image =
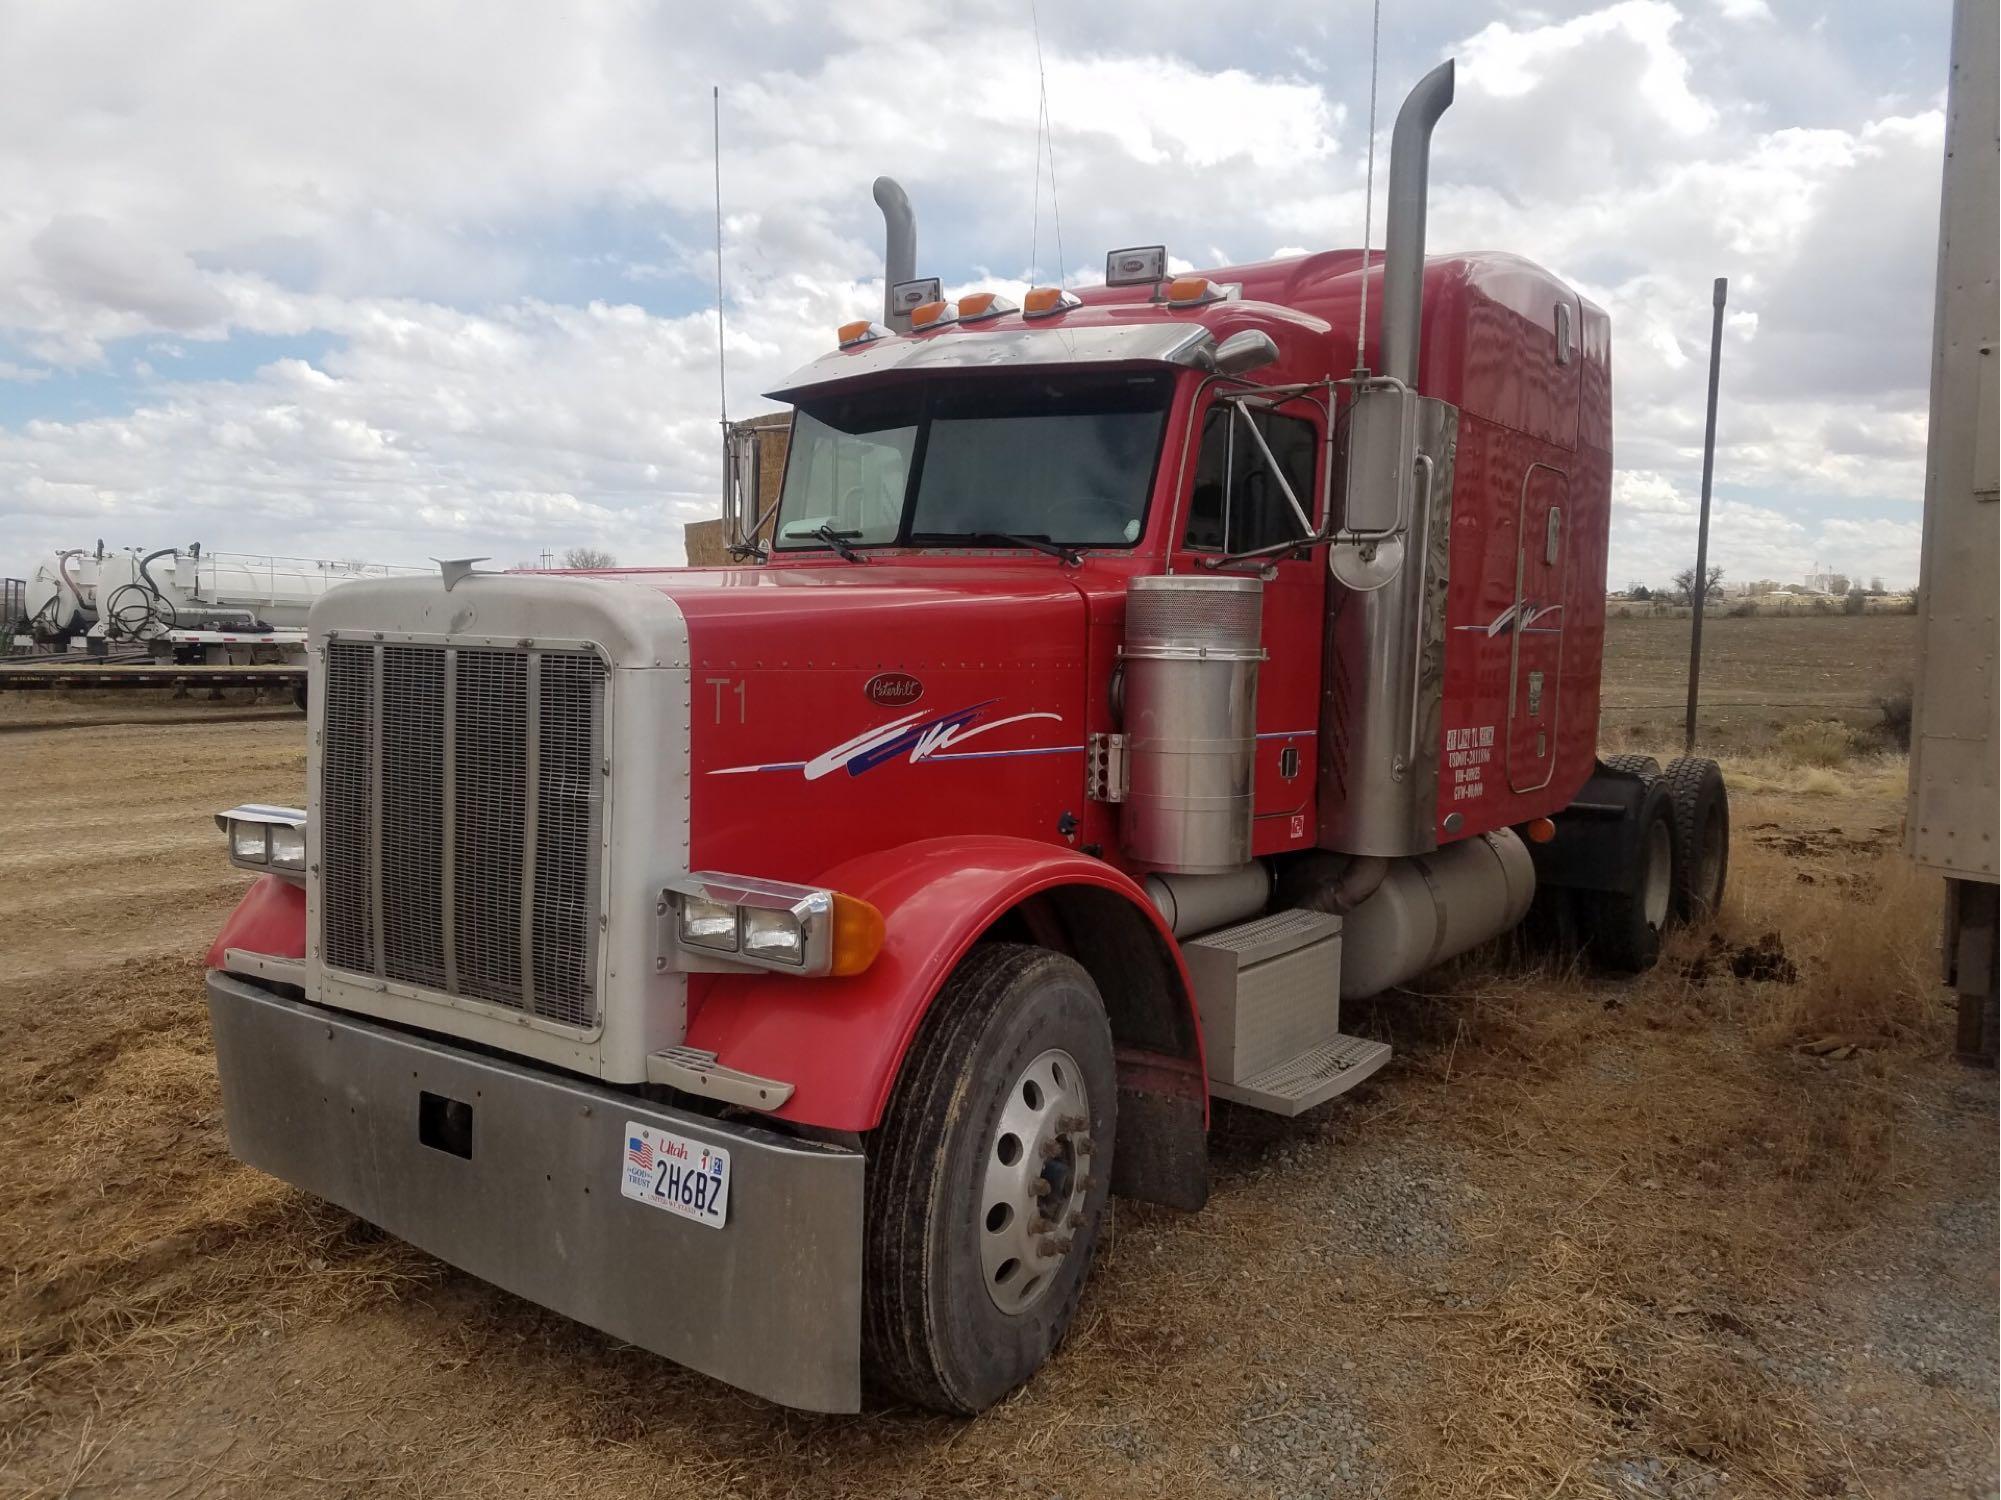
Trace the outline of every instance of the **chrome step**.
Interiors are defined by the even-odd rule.
[[[1236,1083],[1211,1077],[1210,1090],[1215,1096],[1284,1116],[1295,1116],[1355,1086],[1381,1068],[1392,1055],[1392,1048],[1383,1042],[1337,1033],[1332,1040]]]

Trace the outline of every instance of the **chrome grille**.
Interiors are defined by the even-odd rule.
[[[572,651],[334,642],[326,653],[319,832],[322,953],[327,965],[513,1009],[568,1026],[589,1028],[599,1016],[596,988],[605,665],[596,655]]]

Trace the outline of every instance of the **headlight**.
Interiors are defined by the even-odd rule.
[[[306,813],[297,809],[258,804],[246,804],[215,815],[216,825],[226,833],[232,862],[243,868],[302,876],[306,867]]]
[[[743,913],[743,949],[745,953],[796,966],[804,964],[805,937],[799,912],[779,909],[746,908]]]
[[[681,970],[754,966],[807,975],[844,975],[862,972],[873,960],[885,936],[882,915],[868,902],[833,891],[749,877],[701,872],[667,883],[658,902],[664,930],[658,968]]]
[[[682,901],[679,928],[681,941],[695,946],[733,952],[738,949],[738,912],[734,905],[689,895]]]
[[[269,863],[276,869],[303,872],[305,867],[305,834],[303,826],[273,824],[268,826]]]
[[[240,821],[231,825],[230,830],[232,859],[239,863],[261,865],[268,862],[268,837],[265,824]]]

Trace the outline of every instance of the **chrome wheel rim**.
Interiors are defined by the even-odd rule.
[[[986,1291],[1000,1312],[1019,1315],[1050,1291],[1082,1225],[1082,1207],[1091,1185],[1090,1101],[1081,1069],[1068,1051],[1050,1048],[1031,1060],[1014,1081],[993,1133],[987,1142],[977,1226]]]
[[[1672,852],[1672,834],[1666,821],[1657,819],[1648,830],[1642,897],[1643,913],[1648,924],[1657,929],[1664,927],[1671,899]]]

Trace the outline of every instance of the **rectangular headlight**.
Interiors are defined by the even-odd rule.
[[[238,863],[264,865],[268,858],[268,837],[265,824],[237,820],[230,824],[231,858]]]
[[[218,828],[225,832],[232,863],[245,868],[291,876],[303,876],[306,866],[306,813],[298,809],[260,804],[245,804],[214,815]]]
[[[755,966],[803,975],[858,974],[873,961],[886,933],[881,914],[866,901],[821,888],[712,872],[698,872],[666,882],[657,908],[663,923],[657,965],[662,970],[696,971]]]
[[[280,824],[267,825],[269,861],[274,869],[303,872],[305,868],[305,832],[303,827]]]
[[[679,922],[679,934],[682,942],[698,947],[735,952],[738,946],[737,908],[733,904],[687,895],[682,901]]]
[[[743,950],[745,954],[797,966],[803,965],[805,953],[805,937],[799,914],[792,910],[767,908],[745,908],[743,916]]]

